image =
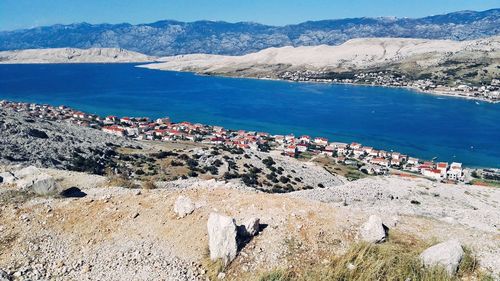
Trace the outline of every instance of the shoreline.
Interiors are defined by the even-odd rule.
[[[407,86],[381,85],[358,83],[339,82],[313,81],[295,81],[287,79],[268,77],[243,76],[237,75],[232,75],[229,73],[207,73],[194,71],[184,70],[161,69],[148,67],[148,63],[143,65],[135,65],[134,67],[142,68],[152,70],[187,73],[191,73],[198,76],[202,76],[221,77],[225,78],[248,79],[275,81],[279,82],[302,83],[320,84],[341,85],[361,86],[374,87],[388,88],[401,89],[405,89],[419,93],[424,94],[447,97],[460,98],[468,100],[478,101],[496,104],[500,103],[500,100],[495,101],[479,97],[460,95],[453,93],[455,92],[449,91],[423,90],[417,87]]]
[[[439,163],[444,163],[448,166],[448,162],[436,162],[436,159],[429,160],[417,158],[395,151],[385,151],[378,148],[370,147],[354,142],[350,143],[335,142],[338,140],[329,140],[320,136],[294,136],[294,134],[282,135],[274,135],[269,133],[226,128],[219,126],[196,123],[194,124],[186,121],[174,123],[170,121],[169,117],[152,120],[147,117],[121,117],[114,116],[102,117],[96,114],[89,114],[63,105],[57,106],[42,104],[0,100],[0,108],[25,113],[32,117],[59,122],[67,122],[76,126],[85,126],[111,134],[126,138],[148,141],[172,141],[183,140],[211,144],[221,144],[240,149],[261,150],[261,144],[267,145],[267,152],[277,151],[286,156],[297,158],[304,152],[315,155],[329,155],[336,159],[345,158],[345,165],[352,165],[347,162],[362,163],[383,169],[393,169],[403,172],[415,172],[421,176],[430,177],[422,172],[426,170],[435,170]],[[466,166],[462,167],[462,163],[457,163],[462,170],[468,174],[474,170],[491,170],[496,171],[500,169],[489,166]],[[306,150],[300,150],[298,146],[307,146]],[[129,129],[136,130],[137,133],[129,133]],[[151,129],[141,130],[141,126]],[[361,155],[355,154],[361,151]],[[289,150],[293,147],[293,152]]]
[[[234,76],[226,74],[220,74],[204,73],[191,71],[169,70],[156,69],[152,68],[137,66],[138,67],[145,68],[153,70],[166,71],[179,72],[192,73],[196,75],[203,76],[211,76],[229,78],[249,79],[264,80],[297,83],[325,84],[336,85],[364,86],[369,87],[393,88],[394,89],[406,89],[417,93],[431,95],[465,99],[469,100],[485,102],[493,104],[498,104],[500,101],[494,101],[479,97],[470,96],[458,95],[453,92],[447,91],[441,91],[423,90],[417,87],[407,86],[382,85],[378,85],[359,83],[337,82],[310,81],[296,81],[284,79],[277,78],[263,77],[241,76]]]

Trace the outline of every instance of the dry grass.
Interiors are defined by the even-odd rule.
[[[219,273],[223,272],[225,268],[223,261],[220,259],[213,261],[210,259],[208,246],[204,252],[202,262],[201,261],[202,266],[206,271],[206,276],[212,281],[218,280],[218,277]]]
[[[142,188],[148,190],[150,190],[158,188],[155,182],[156,181],[150,180],[142,182]]]
[[[137,188],[141,187],[129,179],[122,176],[112,176],[110,177],[109,177],[107,182],[107,186],[114,186],[126,188]]]
[[[375,245],[361,242],[353,244],[345,254],[331,257],[327,264],[315,264],[306,267],[300,266],[285,270],[279,269],[264,274],[257,280],[264,281],[271,281],[340,280],[409,280],[438,281],[471,280],[490,280],[489,276],[479,271],[476,257],[466,248],[465,255],[461,262],[457,276],[449,276],[442,267],[424,268],[418,258],[419,254],[431,244],[399,234],[393,235],[387,243]]]

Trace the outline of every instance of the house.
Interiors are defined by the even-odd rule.
[[[297,149],[296,145],[290,145],[286,147],[284,151],[286,155],[290,156],[291,157],[295,157],[297,152]]]
[[[437,162],[436,169],[440,171],[442,176],[446,176],[446,173],[448,169],[448,163],[446,162],[439,162],[438,164]]]
[[[389,165],[389,161],[383,158],[372,158],[370,161],[370,163],[386,167],[390,166]]]
[[[390,161],[390,165],[393,166],[399,167],[401,164],[401,160],[399,159],[391,159]]]
[[[441,170],[435,169],[423,169],[422,171],[422,175],[429,178],[437,180],[440,180],[442,178],[441,175]]]
[[[359,149],[363,146],[361,144],[354,142],[350,144],[350,148],[353,149]]]
[[[453,162],[450,166],[450,168],[447,172],[447,178],[450,180],[458,181],[459,180],[463,180],[463,176],[462,163]]]
[[[338,146],[336,150],[337,150],[337,154],[340,155],[346,155],[348,152],[347,146]]]
[[[397,160],[399,160],[401,158],[401,154],[397,152],[393,152],[392,154],[391,152],[391,158]]]
[[[117,126],[107,126],[102,128],[102,131],[107,133],[119,136],[124,136],[126,131],[124,131],[126,130]]]
[[[299,152],[303,152],[307,151],[308,147],[308,145],[303,143],[296,145],[298,153]]]
[[[354,148],[353,153],[355,157],[359,157],[365,154],[364,150],[363,150],[360,148],[356,149],[355,150]]]
[[[314,140],[314,142],[315,144],[320,146],[324,146],[328,145],[328,139],[321,137],[316,137]]]
[[[128,117],[124,117],[120,119],[120,123],[122,123],[132,125],[133,123],[132,119]]]
[[[418,158],[410,157],[409,157],[407,161],[408,164],[413,165],[415,166],[419,164],[419,160]]]
[[[165,118],[160,118],[156,119],[156,123],[161,124],[167,124],[165,125],[171,124],[171,119],[168,117],[163,117]]]
[[[300,137],[299,140],[302,144],[303,143],[309,144],[311,140],[311,137],[306,135],[304,135]]]

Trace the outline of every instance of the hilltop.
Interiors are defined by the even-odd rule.
[[[168,20],[147,24],[96,24],[80,23],[39,27],[28,29],[0,32],[0,50],[59,48],[121,48],[155,56],[167,56],[183,54],[202,53],[230,55],[241,55],[255,52],[271,47],[296,46],[338,45],[354,38],[381,37],[468,40],[500,35],[500,8],[480,12],[465,11],[419,18],[359,18],[313,21],[283,26],[272,26],[246,22],[230,23],[219,21],[207,21],[185,22]]]

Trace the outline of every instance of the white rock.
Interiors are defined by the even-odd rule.
[[[53,177],[47,174],[40,174],[35,176],[23,179],[18,182],[18,187],[24,190],[30,190],[34,192],[39,195],[52,195],[59,192],[59,186]]]
[[[259,232],[260,228],[260,219],[254,217],[247,220],[244,226],[245,226],[246,234],[249,236],[253,236],[257,234]]]
[[[180,219],[190,214],[195,210],[195,206],[193,202],[192,202],[190,198],[183,196],[179,196],[176,201],[174,205],[174,211]]]
[[[368,220],[368,221],[363,224],[360,230],[360,235],[362,240],[371,243],[380,243],[386,241],[387,234],[385,229],[381,218],[375,215],[371,215]]]
[[[7,172],[3,172],[5,173],[0,173],[0,183],[9,184],[11,184],[15,182],[16,178],[13,173]]]
[[[14,172],[15,177],[21,179],[29,177],[35,176],[41,173],[40,169],[34,166],[28,166],[18,171]]]
[[[223,262],[226,265],[232,261],[236,256],[237,252],[237,227],[234,219],[233,218],[215,213],[211,213],[208,220],[207,225],[209,244],[210,258],[214,261],[220,258]]]
[[[437,266],[435,265],[443,266],[449,274],[455,274],[458,268],[460,262],[464,254],[464,252],[460,243],[458,240],[449,240],[433,246],[427,249],[421,253],[420,258],[422,262],[425,266]]]

